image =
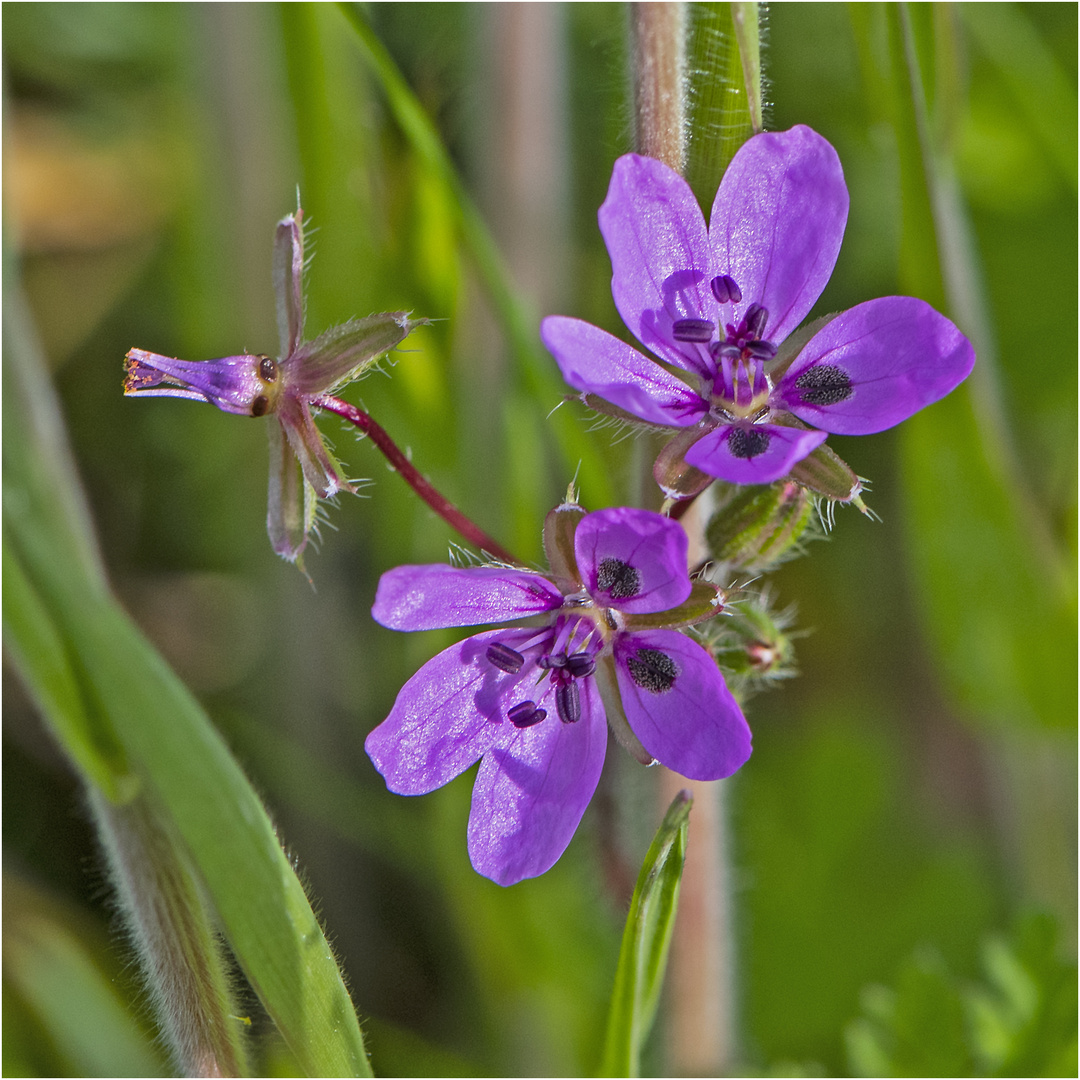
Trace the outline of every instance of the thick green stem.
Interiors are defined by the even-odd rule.
[[[248,1074],[241,1018],[231,1000],[226,963],[199,889],[186,858],[144,794],[124,806],[114,804],[91,788],[90,802],[105,851],[120,904],[165,1041],[180,1074],[190,1076],[240,1076]]]

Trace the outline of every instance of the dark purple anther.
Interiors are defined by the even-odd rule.
[[[735,360],[741,358],[741,350],[739,346],[733,344],[723,343],[717,343],[712,346],[710,351],[714,360],[718,360],[722,356],[726,357],[731,360]]]
[[[510,708],[507,713],[508,718],[517,728],[526,728],[534,725],[546,718],[546,710],[537,708],[533,701],[524,701]]]
[[[563,723],[575,723],[581,718],[581,706],[579,689],[576,682],[570,682],[555,689],[555,699],[558,716]]]
[[[541,669],[562,668],[567,664],[567,656],[563,651],[558,653],[550,654],[543,656],[536,662]]]
[[[750,305],[744,317],[744,322],[748,332],[755,339],[761,338],[768,320],[768,310],[759,304],[755,303]]]
[[[775,357],[778,348],[770,342],[758,340],[751,343],[748,348],[751,357],[762,360],[769,360]]]
[[[524,663],[524,657],[516,651],[502,643],[495,643],[487,647],[486,656],[490,663],[506,673],[515,674],[520,671]]]
[[[730,275],[721,275],[713,278],[710,284],[714,296],[720,304],[731,302],[738,303],[742,300],[741,289]]]
[[[676,341],[707,343],[712,340],[716,328],[714,323],[708,320],[693,318],[675,319],[672,328],[672,334]]]
[[[576,678],[586,677],[593,674],[596,667],[595,660],[587,653],[577,653],[568,657],[567,661],[566,668],[570,675]]]

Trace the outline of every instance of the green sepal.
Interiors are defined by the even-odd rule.
[[[332,392],[334,388],[358,377],[379,358],[399,344],[415,328],[428,323],[427,319],[410,319],[406,312],[375,314],[361,319],[354,319],[329,329],[310,342],[302,344],[288,360],[288,386],[305,394],[320,394]]]
[[[572,500],[568,491],[568,500],[553,509],[546,515],[543,528],[543,544],[553,581],[565,595],[579,590],[582,586],[581,576],[577,567],[574,540],[577,526],[585,515],[585,510]]]
[[[680,628],[701,622],[719,614],[724,609],[724,595],[722,591],[707,581],[701,580],[694,582],[689,598],[679,606],[663,612],[642,614],[619,613],[627,631],[646,629]]]
[[[647,766],[654,764],[654,758],[645,749],[631,728],[625,714],[618,685],[614,657],[609,654],[599,658],[594,674],[597,688],[601,696],[609,726],[622,747],[642,764]]]
[[[568,401],[579,400],[589,409],[618,421],[638,427],[651,429],[660,432],[670,430],[667,426],[653,423],[642,419],[634,414],[615,405],[594,394],[585,392],[578,395],[571,395],[567,397]]]
[[[641,1050],[653,1023],[662,986],[676,915],[687,842],[689,816],[692,800],[690,792],[684,789],[673,800],[648,850],[636,883],[624,931],[606,1031],[604,1053],[599,1075],[616,1077],[639,1076]]]
[[[685,460],[685,455],[690,448],[713,428],[701,424],[696,424],[679,431],[662,449],[656,459],[653,469],[654,478],[667,499],[684,500],[697,495],[714,482],[715,478],[688,464]]]
[[[706,528],[706,538],[713,557],[741,570],[756,571],[773,567],[791,555],[813,517],[813,498],[805,488],[789,479],[766,486],[749,486],[727,485]]]
[[[804,487],[833,501],[844,503],[853,503],[863,510],[860,494],[863,489],[862,482],[854,472],[828,445],[823,443],[793,467],[790,474],[791,478]]]

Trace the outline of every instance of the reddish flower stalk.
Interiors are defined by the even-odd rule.
[[[328,395],[312,398],[311,405],[334,413],[351,423],[371,439],[395,469],[423,501],[428,505],[461,536],[490,556],[507,563],[519,564],[520,560],[485,532],[447,499],[418,471],[385,430],[367,413],[346,402]]]

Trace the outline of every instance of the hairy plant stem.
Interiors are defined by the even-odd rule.
[[[416,468],[383,428],[367,413],[346,402],[325,394],[311,402],[314,406],[332,412],[351,423],[368,436],[395,469],[423,501],[461,536],[490,556],[505,562],[520,565],[520,560],[486,533],[439,492]]]
[[[733,1059],[734,1008],[727,856],[725,846],[726,826],[719,782],[689,782],[665,769],[658,801],[665,809],[677,788],[692,787],[694,805],[678,914],[673,935],[668,976],[668,1038],[667,1071],[674,1075],[721,1075]],[[640,153],[658,158],[680,173],[685,172],[687,139],[686,19],[684,3],[642,3],[633,5],[631,17],[636,149]],[[706,514],[697,511],[683,523],[690,540],[692,566],[701,548]],[[672,516],[679,519],[691,508],[689,499],[683,508],[673,508]]]
[[[165,1040],[178,1071],[186,1076],[229,1077],[249,1075],[240,1019],[231,997],[225,960],[199,888],[185,856],[144,794],[123,805],[114,804],[91,787],[89,799],[128,929]]]

